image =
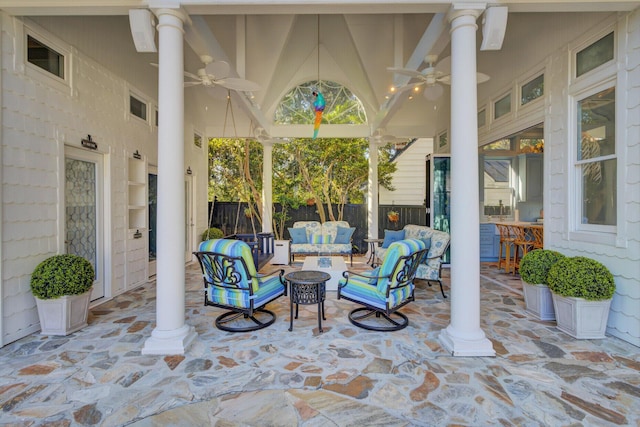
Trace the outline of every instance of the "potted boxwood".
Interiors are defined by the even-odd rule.
[[[220,239],[224,237],[224,233],[221,229],[214,227],[212,227],[207,229],[202,233],[201,237],[201,241],[204,241],[212,239]]]
[[[71,254],[63,254],[50,257],[41,262],[34,270],[31,277],[30,286],[32,293],[36,299],[42,334],[55,335],[67,335],[87,326],[88,308],[91,291],[95,276],[94,270],[90,262],[79,256]]]
[[[611,301],[615,290],[615,284],[613,276],[606,266],[595,260],[581,256],[562,259],[552,266],[547,277],[547,281],[552,294],[558,329],[576,338],[583,339],[591,339],[604,338]]]
[[[554,264],[566,256],[556,251],[544,249],[538,249],[529,252],[522,258],[519,268],[519,272],[523,287],[526,310],[541,320],[555,320],[555,313],[551,293],[547,284],[547,276],[550,269]]]

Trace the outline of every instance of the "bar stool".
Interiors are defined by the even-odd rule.
[[[513,271],[514,275],[519,267],[520,259],[526,255],[533,247],[534,236],[531,234],[525,226],[517,225],[511,226],[514,236],[514,248]]]
[[[509,267],[511,255],[511,249],[514,244],[514,239],[511,234],[510,227],[504,224],[496,224],[500,234],[499,251],[498,263],[497,268],[500,269],[504,265],[505,272],[509,272]],[[504,249],[504,256],[503,253],[503,247]]]
[[[530,229],[532,236],[533,234],[533,239],[532,243],[533,249],[543,249],[543,227],[541,226],[537,226],[533,225]]]

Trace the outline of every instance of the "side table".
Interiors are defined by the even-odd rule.
[[[377,244],[378,244],[384,241],[384,239],[378,239],[368,238],[370,239],[366,239],[362,240],[366,243],[369,243],[370,247],[369,251],[370,253],[369,260],[368,258],[367,264],[371,265],[371,267],[375,267],[375,251]]]
[[[293,330],[293,305],[296,304],[296,309],[295,318],[298,318],[298,308],[299,304],[307,305],[314,304],[318,304],[318,319],[319,333],[323,332],[321,320],[326,320],[324,312],[324,302],[326,294],[326,282],[331,278],[330,274],[323,272],[311,270],[305,271],[297,271],[288,273],[284,277],[289,284],[290,288],[290,324],[289,331]]]

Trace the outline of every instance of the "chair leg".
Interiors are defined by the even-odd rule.
[[[258,330],[269,326],[275,322],[277,316],[272,312],[265,309],[259,309],[254,311],[252,317],[245,313],[232,311],[224,313],[216,318],[215,324],[218,329],[230,332],[248,332]],[[247,320],[251,320],[256,325],[242,326],[228,326],[242,317]],[[260,320],[256,317],[259,315],[265,319]]]
[[[364,329],[383,332],[400,330],[404,328],[408,325],[408,318],[404,314],[397,311],[388,315],[386,313],[366,307],[361,307],[353,310],[349,313],[348,317],[351,323],[356,326]],[[380,326],[366,323],[362,321],[374,315],[378,318],[383,317],[391,326]],[[397,320],[391,317],[400,318]]]
[[[433,286],[432,285],[432,282],[438,283],[440,287],[441,293],[443,297],[443,298],[447,298],[447,297],[443,290],[443,286],[441,280],[428,280],[427,282],[429,287]]]

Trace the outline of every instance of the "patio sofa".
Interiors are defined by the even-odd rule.
[[[436,230],[426,226],[408,224],[402,229],[403,233],[392,232],[388,234],[397,234],[393,237],[397,240],[412,239],[420,239],[424,240],[429,248],[427,256],[420,264],[416,273],[416,278],[426,280],[431,287],[431,283],[438,283],[440,287],[443,297],[446,298],[443,289],[441,279],[441,270],[443,261],[443,257],[450,243],[450,235],[445,232]],[[388,239],[385,235],[385,243],[375,249],[375,254],[378,259],[383,260],[387,249],[385,244],[387,240],[394,240]]]
[[[293,262],[295,255],[317,255],[320,253],[325,253],[349,255],[351,263],[353,263],[353,258],[351,237],[355,228],[350,227],[348,221],[327,221],[323,224],[318,221],[296,221],[289,230],[291,238],[290,250],[291,254],[291,262]],[[338,236],[338,242],[335,241]]]

